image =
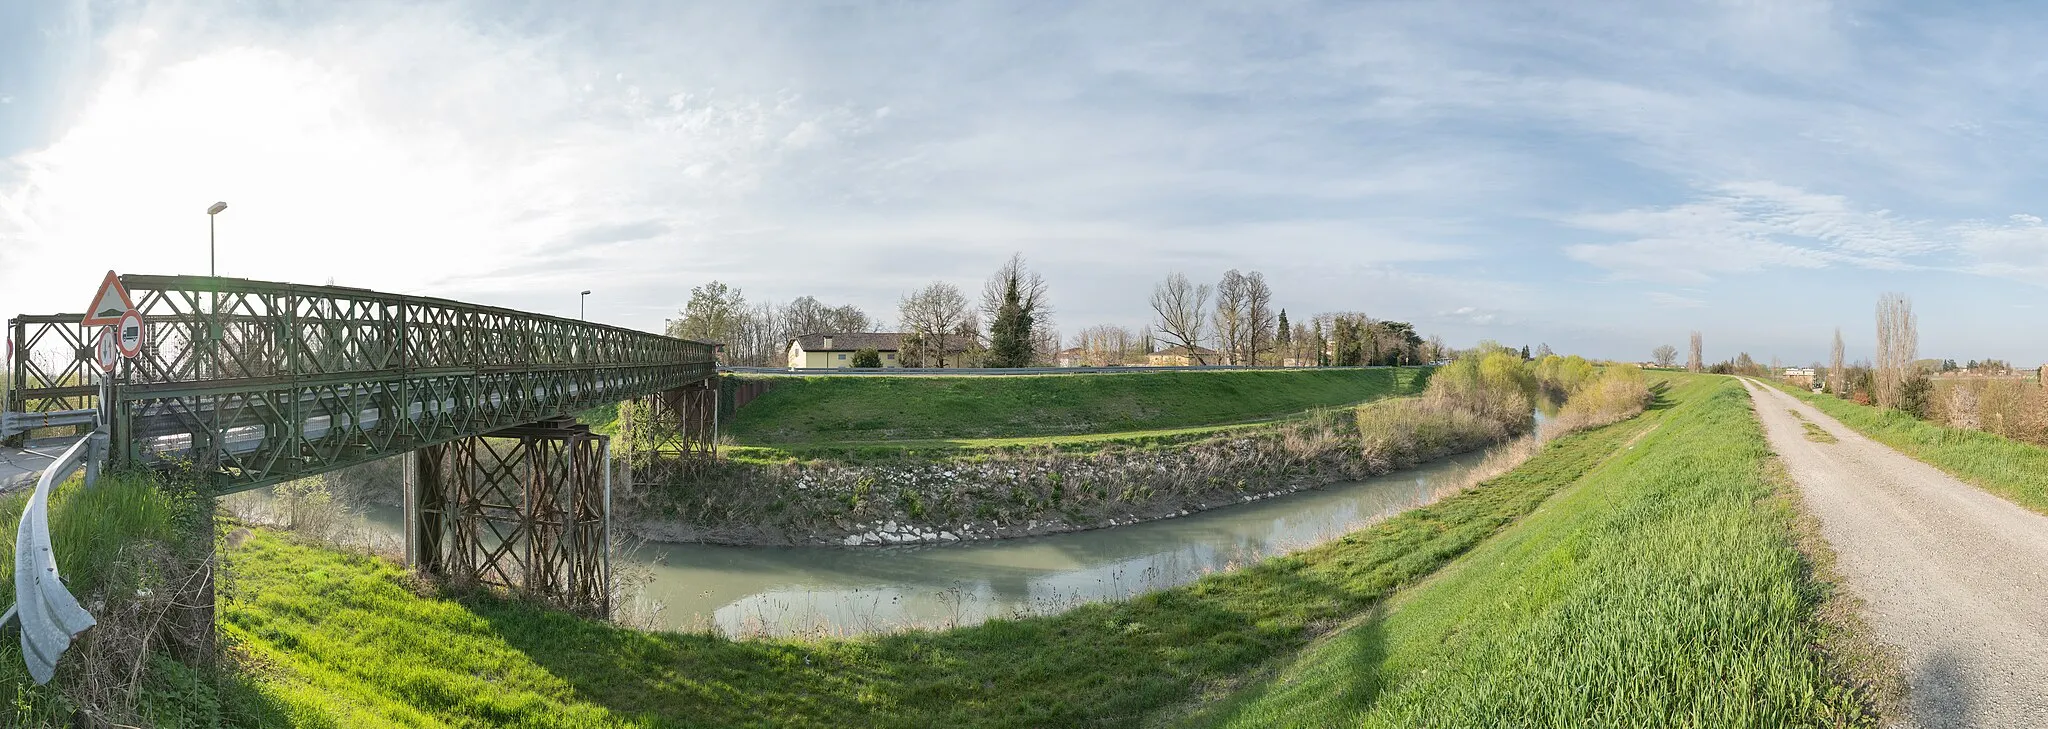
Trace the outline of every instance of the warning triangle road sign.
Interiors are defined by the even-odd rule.
[[[120,282],[116,273],[110,270],[95,296],[81,323],[86,326],[111,325],[117,324],[124,313],[134,307],[128,293]]]

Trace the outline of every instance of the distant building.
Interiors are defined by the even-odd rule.
[[[1147,356],[1148,364],[1152,366],[1192,366],[1198,364],[1215,364],[1219,358],[1219,352],[1196,345],[1191,356],[1188,347],[1177,346],[1165,348]]]
[[[853,354],[862,349],[872,348],[879,352],[882,367],[900,367],[899,355],[904,335],[900,333],[814,333],[795,338],[790,342],[787,353],[788,367],[794,369],[842,368],[853,367]]]
[[[1056,352],[1055,359],[1056,366],[1064,368],[1089,366],[1086,351],[1079,347],[1075,347]]]
[[[1781,376],[1787,383],[1804,388],[1812,388],[1816,380],[1816,374],[1813,368],[1792,367],[1784,369]]]
[[[787,347],[787,367],[795,369],[852,368],[854,354],[863,349],[876,349],[883,368],[902,367],[904,361],[903,344],[910,335],[906,333],[874,332],[810,333],[792,340]],[[945,367],[951,368],[960,367],[959,356],[966,351],[966,337],[955,336],[949,338]]]

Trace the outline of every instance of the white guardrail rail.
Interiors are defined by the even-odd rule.
[[[79,440],[52,463],[40,477],[21,518],[15,542],[15,566],[13,578],[17,603],[0,616],[0,625],[17,619],[20,626],[22,652],[32,678],[40,686],[52,679],[59,658],[77,636],[97,623],[60,581],[48,521],[48,497],[53,488],[100,451],[96,444],[106,436],[97,433]]]

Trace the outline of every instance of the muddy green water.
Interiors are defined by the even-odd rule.
[[[1320,544],[1371,523],[1427,503],[1441,486],[1462,483],[1491,450],[1436,461],[1383,477],[1340,484],[1175,518],[1112,528],[1012,540],[897,547],[747,547],[646,543],[621,556],[622,577],[643,582],[628,610],[668,629],[715,630],[730,635],[850,635],[918,627],[935,628],[972,624],[994,618],[1059,612],[1081,603],[1120,598],[1184,584],[1203,575]],[[402,517],[396,507],[370,507],[353,537],[394,547]]]

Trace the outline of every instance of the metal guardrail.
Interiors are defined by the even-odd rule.
[[[91,409],[43,412],[0,412],[0,440],[20,433],[39,428],[94,425],[99,422],[98,411]]]
[[[99,435],[79,440],[44,471],[22,515],[15,542],[14,588],[17,602],[0,617],[0,626],[13,619],[20,622],[22,652],[29,671],[36,684],[46,684],[53,677],[58,660],[77,636],[97,623],[63,584],[59,576],[48,523],[48,500],[51,490],[82,465],[97,446]]]

